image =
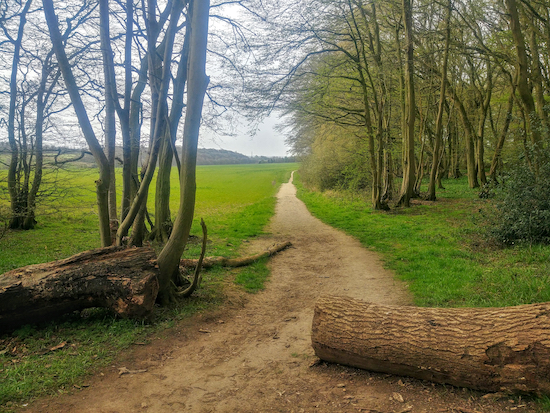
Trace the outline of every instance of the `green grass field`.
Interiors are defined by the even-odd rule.
[[[273,211],[276,191],[281,182],[288,180],[291,171],[297,168],[297,164],[242,165],[202,166],[197,167],[197,197],[195,217],[192,233],[201,236],[200,217],[206,221],[211,242],[208,255],[234,255],[238,249],[242,240],[258,235]],[[37,212],[38,224],[36,230],[11,232],[0,240],[0,273],[26,265],[61,259],[87,249],[100,247],[97,226],[97,218],[94,182],[97,178],[97,171],[93,169],[72,169],[49,174],[47,178],[48,184],[56,187],[55,192],[43,201]],[[172,174],[171,211],[175,215],[179,201],[177,171]],[[8,197],[5,189],[0,200],[0,211],[8,209]],[[154,189],[148,199],[149,212],[154,213]],[[0,171],[0,185],[4,180],[5,171]]]
[[[146,341],[149,335],[172,325],[178,320],[200,311],[215,307],[223,302],[223,287],[232,280],[246,291],[255,292],[262,289],[269,274],[264,260],[240,270],[228,271],[222,268],[214,268],[203,273],[203,282],[200,289],[190,298],[183,301],[175,307],[156,311],[155,318],[148,323],[117,319],[104,310],[95,309],[69,315],[47,325],[39,326],[24,326],[12,334],[0,337],[0,411],[10,411],[19,403],[41,395],[58,392],[85,384],[87,374],[108,363],[122,350],[134,343]],[[289,180],[291,170],[297,169],[297,164],[262,164],[257,165],[199,166],[197,172],[197,199],[195,219],[192,232],[201,237],[200,218],[204,219],[208,227],[209,241],[207,255],[238,256],[242,242],[263,234],[264,228],[274,211],[276,191],[281,183]],[[55,184],[56,190],[39,206],[37,220],[36,230],[7,232],[0,240],[0,273],[25,265],[60,259],[85,250],[99,247],[94,185],[98,173],[92,169],[77,169],[50,173],[47,178],[50,188]],[[176,173],[172,178],[172,213],[176,213],[179,196]],[[199,246],[192,243],[184,255],[195,258],[199,252]],[[0,200],[0,212],[8,207],[7,196]],[[154,199],[149,198],[149,211],[154,212]],[[0,174],[0,187],[6,178]]]

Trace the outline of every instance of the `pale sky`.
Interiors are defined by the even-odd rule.
[[[224,149],[240,153],[247,156],[281,156],[279,157],[289,156],[287,147],[284,142],[285,138],[283,134],[274,129],[279,120],[277,116],[273,115],[265,120],[259,127],[258,131],[253,135],[247,130],[246,126],[242,126],[235,136],[214,136],[212,132],[202,129],[198,147],[205,148]]]

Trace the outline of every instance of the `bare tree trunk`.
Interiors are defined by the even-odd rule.
[[[471,188],[475,188],[479,187],[476,170],[475,157],[475,147],[474,142],[475,134],[474,130],[462,101],[458,96],[455,90],[449,84],[449,90],[455,103],[458,108],[459,115],[464,129],[466,145],[466,150],[467,170],[469,186]]]
[[[19,161],[19,149],[16,141],[15,132],[16,105],[17,103],[17,74],[19,69],[20,53],[27,13],[32,3],[32,0],[28,0],[20,14],[17,38],[13,40],[14,48],[10,79],[10,94],[8,118],[8,139],[10,146],[10,163],[8,169],[8,190],[10,195],[11,209],[11,215],[9,226],[11,228],[20,228],[23,224],[25,208],[21,208],[21,194],[19,193],[17,181],[17,169]]]
[[[158,242],[165,243],[168,239],[172,229],[172,225],[170,207],[170,179],[172,163],[174,156],[170,139],[168,126],[167,126],[159,155],[160,158],[155,191],[155,222],[153,231],[150,239],[154,239]]]
[[[132,138],[131,140],[132,130],[130,124],[131,96],[132,98],[132,54],[133,32],[133,15],[134,11],[133,0],[126,0],[126,27],[125,38],[124,61],[124,101],[123,106],[118,112],[121,128],[123,153],[122,178],[122,193],[120,219],[124,220],[133,199],[135,192],[135,186],[132,175]],[[142,85],[143,81],[138,81],[138,85]]]
[[[448,107],[449,125],[449,142],[450,162],[449,177],[456,179],[460,178],[462,175],[460,171],[460,142],[458,136],[458,128],[456,124],[455,116],[451,113],[451,109],[452,108]]]
[[[540,61],[539,57],[540,55],[538,42],[536,36],[537,28],[535,27],[536,21],[531,21],[531,30],[529,40],[529,44],[531,51],[531,79],[534,91],[534,97],[537,113],[547,135],[549,133],[550,125],[547,114],[545,110],[545,106],[546,104],[544,96],[544,90],[542,82],[543,76],[542,74]]]
[[[118,227],[116,193],[115,162],[116,133],[115,118],[115,105],[116,93],[114,71],[114,66],[112,60],[112,51],[110,45],[110,41],[109,4],[108,0],[99,0],[100,18],[100,39],[103,61],[103,70],[105,86],[105,118],[104,130],[106,154],[108,162],[111,177],[109,187],[108,201],[110,228],[112,242],[115,238]]]
[[[98,208],[100,236],[102,246],[106,246],[111,245],[108,200],[108,196],[111,176],[108,161],[96,137],[80,95],[70,64],[65,51],[52,0],[43,0],[44,12],[53,46],[71,101],[81,129],[91,152],[100,170],[100,174],[99,178],[96,182],[96,189]]]
[[[550,304],[546,303],[504,308],[428,308],[385,306],[343,297],[323,297],[316,303],[312,331],[312,343],[317,356],[324,360],[380,372],[415,377],[420,379],[493,392],[497,391],[545,394],[550,393],[550,340],[547,333],[550,328]]]
[[[496,146],[489,173],[489,179],[496,182],[496,173],[500,158],[501,158],[502,149],[504,145],[511,121],[512,117],[512,112],[514,104],[515,87],[515,83],[513,81],[512,85],[512,89],[508,100],[504,124],[501,132]]]
[[[183,137],[182,166],[180,177],[180,206],[170,238],[158,257],[158,262],[160,271],[159,282],[159,299],[163,302],[170,302],[173,298],[173,289],[171,281],[177,276],[180,260],[187,242],[194,215],[196,188],[196,162],[201,115],[204,98],[209,80],[205,72],[210,1],[206,0],[193,0],[191,6],[191,35],[189,52],[188,95]]]
[[[490,105],[492,95],[493,83],[493,68],[490,62],[487,60],[487,84],[485,90],[485,98],[480,109],[481,112],[479,118],[477,134],[477,163],[478,179],[483,186],[487,181],[485,172],[484,157],[484,147],[485,125]]]
[[[174,85],[171,110],[162,144],[157,181],[155,203],[155,224],[154,233],[150,236],[163,243],[167,241],[170,235],[173,226],[169,204],[170,200],[170,180],[172,161],[175,159],[178,166],[178,173],[181,173],[181,167],[175,145],[176,136],[184,105],[183,101],[184,91],[187,80],[187,72],[189,49],[189,36],[185,36],[178,65],[177,80]]]
[[[518,83],[517,87],[524,110],[528,129],[527,132],[531,139],[531,143],[534,150],[534,168],[537,173],[543,145],[540,128],[541,124],[540,119],[537,113],[531,90],[529,79],[529,72],[527,55],[523,33],[520,24],[516,0],[505,0],[505,2],[510,20],[510,27],[516,48],[517,59]]]
[[[153,93],[158,93],[158,99],[153,98],[153,103],[158,102],[153,108],[151,143],[151,150],[148,161],[146,171],[136,195],[126,217],[121,224],[117,232],[117,245],[121,245],[123,237],[127,235],[129,229],[133,224],[142,206],[146,201],[149,187],[153,177],[158,159],[158,155],[160,148],[163,134],[166,127],[166,103],[171,77],[170,73],[174,40],[178,27],[178,21],[184,6],[183,0],[173,2],[170,16],[170,20],[164,40],[164,55],[163,60],[164,64],[161,69],[158,56],[156,55],[157,49],[155,40],[148,39],[149,69]],[[157,24],[154,16],[156,9],[152,4],[149,8],[149,26],[152,27]]]
[[[405,148],[405,155],[403,167],[403,178],[400,197],[397,204],[406,207],[410,206],[410,199],[414,196],[415,174],[415,158],[414,141],[415,119],[416,112],[415,107],[414,74],[414,45],[412,32],[413,28],[412,8],[410,0],[402,0],[406,43],[407,57],[405,64],[405,80],[406,110],[403,115],[405,118],[405,129],[403,132],[403,141]]]
[[[386,202],[393,199],[394,187],[393,159],[392,155],[392,151],[393,143],[389,133],[386,133],[386,147],[384,153],[384,188],[382,196],[382,201]]]
[[[440,94],[438,110],[436,121],[436,125],[435,138],[430,179],[428,187],[428,195],[427,199],[434,201],[436,200],[436,184],[439,173],[440,157],[443,129],[443,115],[445,107],[447,76],[447,72],[450,40],[451,30],[450,26],[452,11],[452,1],[450,0],[447,5],[446,26],[445,45],[441,75]]]
[[[46,58],[42,67],[41,75],[41,79],[36,99],[35,139],[34,146],[35,162],[33,182],[28,195],[27,208],[27,212],[23,226],[24,229],[33,229],[36,223],[35,218],[36,200],[42,179],[43,171],[43,140],[44,118],[44,113],[47,100],[52,91],[53,87],[57,84],[59,77],[59,73],[57,74],[48,91],[46,91],[46,85],[48,78],[51,73],[51,59],[53,56],[53,51],[51,51]]]

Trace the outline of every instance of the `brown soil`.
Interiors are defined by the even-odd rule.
[[[251,244],[247,253],[256,253],[277,242],[290,240],[294,246],[273,257],[270,263],[271,278],[265,291],[244,299],[240,293],[228,298],[225,308],[184,321],[163,337],[146,346],[141,346],[92,379],[89,387],[61,396],[37,401],[26,411],[31,412],[230,412],[454,412],[470,413],[477,412],[536,411],[533,403],[501,397],[485,397],[481,394],[462,389],[388,375],[377,374],[346,367],[317,362],[310,344],[310,331],[315,299],[324,294],[340,294],[379,303],[408,304],[412,301],[404,284],[394,280],[392,273],[384,269],[376,254],[362,248],[358,241],[322,223],[311,216],[302,202],[297,199],[292,180],[280,188],[276,213],[270,225],[272,236],[259,239]]]

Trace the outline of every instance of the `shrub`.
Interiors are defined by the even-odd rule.
[[[339,139],[326,138],[318,141],[313,145],[311,153],[302,159],[301,170],[301,176],[304,183],[307,187],[322,191],[336,189],[349,189],[357,191],[369,188],[371,177],[368,154],[364,143],[352,137],[340,137]]]
[[[543,243],[550,244],[550,161],[542,162],[537,174],[529,167],[525,161],[521,161],[513,169],[511,174],[504,182],[499,194],[500,201],[496,204],[497,212],[490,230],[491,235],[500,242],[509,245],[519,242],[525,242],[531,244]]]

